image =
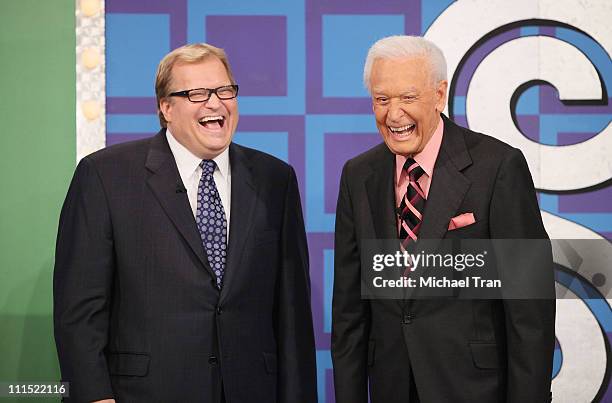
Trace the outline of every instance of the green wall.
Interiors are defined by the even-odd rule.
[[[0,113],[2,128],[0,136],[0,292],[0,381],[49,381],[60,379],[53,338],[52,321],[52,276],[55,238],[60,207],[75,165],[75,33],[74,0],[0,0]],[[29,399],[14,400],[23,402]]]

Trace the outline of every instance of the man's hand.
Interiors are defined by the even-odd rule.
[[[106,400],[102,400],[91,402],[94,403],[115,403],[117,402],[113,399],[104,399]]]

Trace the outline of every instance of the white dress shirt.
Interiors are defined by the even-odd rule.
[[[168,128],[166,134],[167,140],[177,165],[181,179],[187,191],[188,199],[195,219],[197,209],[197,195],[199,183],[202,173],[202,169],[200,166],[201,160],[176,140]],[[231,186],[231,172],[229,158],[229,146],[219,155],[212,160],[217,164],[213,176],[215,184],[219,193],[226,217],[227,225],[227,239],[229,242]]]

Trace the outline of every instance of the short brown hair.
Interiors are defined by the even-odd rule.
[[[172,72],[173,67],[178,63],[198,63],[209,57],[215,57],[219,59],[225,67],[232,85],[236,83],[235,82],[226,53],[223,49],[204,43],[187,44],[175,49],[166,55],[160,62],[158,66],[156,75],[155,88],[157,103],[158,115],[161,127],[167,127],[167,123],[160,108],[160,102],[163,98],[167,97],[170,91]]]

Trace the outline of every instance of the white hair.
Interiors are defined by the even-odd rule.
[[[447,69],[445,57],[440,49],[432,42],[422,37],[401,35],[382,38],[372,45],[368,52],[364,68],[364,73],[363,78],[366,89],[371,93],[371,85],[370,80],[372,68],[375,60],[380,59],[389,59],[415,57],[424,57],[430,63],[431,71],[431,75],[434,85],[441,81],[447,80]]]

